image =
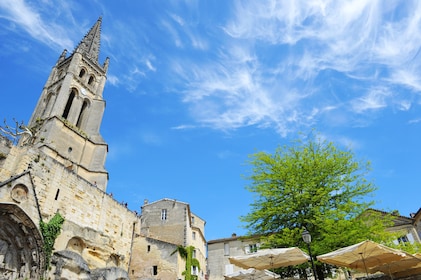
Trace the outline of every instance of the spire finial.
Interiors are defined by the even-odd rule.
[[[96,22],[90,30],[84,37],[77,47],[76,46],[75,52],[78,52],[83,54],[94,60],[96,62],[98,62],[99,53],[100,45],[101,25],[102,23],[102,16],[100,16]]]

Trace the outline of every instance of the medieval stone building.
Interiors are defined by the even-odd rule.
[[[168,199],[143,205],[141,216],[130,210],[106,193],[108,174],[104,167],[108,146],[99,131],[105,107],[103,93],[109,61],[108,57],[102,65],[98,61],[102,20],[100,18],[69,56],[65,50],[52,69],[28,125],[19,127],[20,140],[16,144],[11,141],[18,136],[11,130],[3,129],[0,139],[0,279],[181,279],[186,263],[178,254],[171,254],[180,246],[195,246],[195,258],[199,260],[202,270],[192,267],[199,279],[204,279],[206,248],[204,233],[204,221],[191,212],[188,204]],[[46,263],[50,258],[43,248],[46,241],[40,228],[40,222],[48,223],[57,213],[65,219],[55,240],[50,264]]]

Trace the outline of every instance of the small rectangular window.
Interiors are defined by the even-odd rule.
[[[250,244],[249,247],[249,252],[252,253],[257,252],[257,245],[255,244]]]
[[[157,275],[158,273],[158,266],[153,266],[153,275]]]
[[[56,195],[55,196],[55,200],[58,200],[60,189],[57,189]]]
[[[196,232],[192,232],[192,239],[195,240],[196,240]]]
[[[167,209],[162,209],[161,212],[161,220],[167,220]]]
[[[229,243],[224,243],[224,255],[229,256],[230,254],[230,248]]]
[[[192,275],[196,275],[197,277],[198,273],[198,268],[196,266],[192,266],[192,270],[191,273]]]
[[[400,237],[399,236],[398,241],[399,243],[403,244],[407,242],[409,242],[408,237],[405,235]]]
[[[151,246],[149,244],[147,247],[147,252],[150,252],[151,248]]]

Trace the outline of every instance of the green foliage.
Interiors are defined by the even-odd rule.
[[[46,258],[46,269],[48,269],[50,264],[52,253],[54,249],[54,244],[57,237],[60,233],[62,225],[64,222],[64,218],[58,213],[56,213],[54,217],[47,223],[46,223],[41,220],[40,223],[41,234],[42,234],[44,241],[44,250]]]
[[[176,253],[179,253],[180,257],[184,260],[186,260],[188,255],[187,249],[183,246],[182,245],[178,245],[176,249],[170,254],[173,255]]]
[[[195,258],[193,258],[193,252],[195,248],[194,246],[182,247],[184,246],[178,245],[176,249],[170,254],[172,255],[176,253],[179,253],[180,257],[186,262],[185,269],[182,274],[185,278],[185,280],[194,280],[198,279],[197,275],[192,275],[191,272],[193,266],[197,267],[197,268],[200,272],[200,265],[199,261]]]
[[[341,150],[331,142],[319,140],[313,133],[306,140],[295,140],[291,146],[278,147],[274,154],[259,152],[250,156],[249,163],[252,167],[252,175],[247,178],[252,182],[247,189],[256,195],[250,211],[246,216],[241,217],[250,233],[266,236],[265,242],[268,247],[289,247],[298,246],[307,250],[301,236],[302,231],[305,227],[312,236],[312,255],[320,255],[367,239],[378,240],[390,240],[390,236],[384,231],[388,221],[382,216],[372,216],[361,219],[361,214],[373,204],[367,197],[377,188],[365,178],[370,169],[370,162],[355,161],[353,153],[349,150]]]

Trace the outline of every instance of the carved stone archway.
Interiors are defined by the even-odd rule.
[[[45,269],[45,256],[43,252],[43,240],[40,232],[38,228],[27,214],[18,206],[14,204],[0,203],[0,279],[39,279],[43,276]]]

